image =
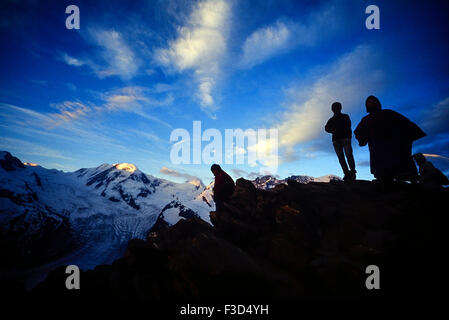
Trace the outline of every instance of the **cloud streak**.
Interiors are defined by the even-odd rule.
[[[67,65],[76,67],[87,66],[92,69],[99,78],[103,78],[113,76],[118,76],[124,80],[129,80],[137,74],[140,65],[140,61],[130,46],[126,42],[123,35],[119,32],[115,30],[90,29],[88,35],[89,33],[88,41],[96,45],[98,50],[94,56],[97,61],[102,60],[102,64],[93,61],[91,58],[87,59],[76,58],[66,53],[62,53],[61,58]]]
[[[40,156],[49,158],[53,158],[67,160],[72,160],[73,158],[67,156],[58,151],[51,148],[32,143],[21,139],[5,137],[2,137],[2,140],[0,142],[0,148],[3,150],[7,150],[14,153],[21,153],[27,155]]]
[[[447,160],[449,160],[449,157],[441,156],[443,155],[431,154],[423,154],[425,157],[436,158]]]
[[[193,10],[188,19],[183,26],[178,28],[178,34],[176,39],[170,42],[167,48],[157,49],[154,56],[156,62],[171,71],[177,72],[192,71],[197,87],[197,91],[196,95],[200,103],[201,109],[212,115],[218,108],[215,100],[213,96],[213,91],[219,81],[221,70],[220,71],[221,62],[225,54],[230,13],[231,10],[229,2],[222,0],[207,0],[199,3]]]
[[[71,66],[75,66],[78,67],[82,66],[86,64],[85,62],[76,58],[72,57],[65,53],[62,56],[62,60],[67,64]]]
[[[132,50],[125,42],[122,35],[118,32],[114,30],[96,30],[91,32],[95,41],[102,49],[102,56],[109,66],[105,69],[101,70],[97,70],[97,74],[101,77],[105,77],[117,75],[126,80],[131,79],[138,72],[138,61]]]
[[[37,139],[48,141],[64,141],[64,145],[73,145],[81,142],[85,146],[101,146],[125,152],[130,150],[118,141],[112,138],[107,133],[111,129],[100,127],[98,123],[94,126],[89,122],[65,121],[58,126],[54,126],[55,119],[54,114],[46,114],[34,111],[24,108],[0,103],[1,108],[0,115],[0,120],[5,124],[0,124],[2,128],[12,131],[18,134],[27,136],[31,140]],[[23,145],[19,140],[16,145]],[[28,149],[28,145],[23,149]]]
[[[304,18],[303,21],[295,21],[285,18],[281,18],[272,24],[258,29],[247,37],[242,47],[242,54],[240,60],[240,67],[245,68],[249,68],[262,63],[277,55],[285,53],[300,46],[310,46],[314,45],[336,33],[341,29],[344,14],[336,3],[330,2],[317,12],[313,12]]]
[[[160,173],[164,174],[165,175],[174,177],[179,178],[185,178],[187,182],[197,182],[201,184],[202,184],[201,179],[197,177],[186,173],[182,173],[173,169],[168,168],[164,166],[160,169]]]
[[[431,108],[425,112],[423,124],[422,125],[426,132],[434,134],[449,132],[448,122],[449,124],[449,97],[446,98],[437,103]]]
[[[141,87],[132,86],[128,86],[105,93],[100,95],[101,103],[99,104],[84,103],[79,101],[66,101],[51,105],[60,112],[49,114],[46,120],[48,126],[53,127],[58,126],[65,122],[69,122],[90,116],[96,113],[107,112],[113,112],[122,111],[134,113],[144,118],[158,123],[167,127],[172,128],[170,124],[150,114],[143,110],[150,108],[171,105],[174,99],[169,93],[166,98],[161,100],[155,99],[148,95],[149,89]]]
[[[244,68],[249,68],[261,63],[278,54],[285,52],[293,46],[294,29],[296,29],[297,25],[290,23],[286,23],[282,21],[278,21],[274,24],[257,30],[246,39],[243,45],[243,51],[240,66]]]

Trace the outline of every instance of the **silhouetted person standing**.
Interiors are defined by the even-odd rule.
[[[221,211],[223,207],[223,203],[228,201],[231,197],[235,189],[235,185],[233,179],[224,171],[222,169],[218,164],[214,164],[211,166],[211,170],[215,177],[213,192],[214,193],[213,198],[216,205],[216,211]]]
[[[366,100],[366,110],[369,114],[363,118],[357,127],[354,132],[360,146],[364,146],[368,143],[370,154],[370,164],[371,172],[380,182],[390,182],[395,179],[403,181],[407,181],[416,182],[418,177],[416,167],[412,157],[412,142],[427,135],[418,126],[402,115],[392,110],[382,109],[380,101],[375,96],[369,96]]]
[[[350,117],[346,114],[341,113],[342,107],[340,102],[334,102],[331,107],[334,114],[333,117],[329,119],[325,127],[325,131],[332,134],[333,145],[344,174],[344,180],[356,180],[356,173],[351,140],[352,136],[351,123]]]

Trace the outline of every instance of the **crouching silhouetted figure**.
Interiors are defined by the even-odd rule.
[[[413,156],[419,167],[419,181],[425,189],[433,190],[437,189],[441,189],[443,185],[449,185],[449,180],[439,169],[435,168],[433,164],[429,161],[428,161],[422,153],[418,153]]]
[[[364,146],[368,143],[370,154],[370,166],[371,172],[378,181],[386,183],[391,182],[395,179],[401,181],[417,182],[418,178],[417,170],[412,157],[412,145],[414,141],[427,135],[417,126],[417,125],[402,115],[392,110],[382,109],[380,101],[375,96],[369,96],[366,101],[366,111],[370,114],[363,118],[357,127],[354,132],[360,146]]]
[[[333,145],[344,174],[344,180],[347,181],[356,179],[356,173],[351,140],[352,136],[351,123],[350,117],[346,114],[341,113],[342,107],[340,102],[334,102],[331,107],[334,114],[333,118],[330,118],[325,126],[325,131],[332,134]]]
[[[211,170],[215,177],[213,192],[213,197],[216,207],[216,212],[222,211],[224,202],[229,201],[235,189],[235,185],[233,179],[224,171],[222,169],[218,164],[214,164],[211,166]]]

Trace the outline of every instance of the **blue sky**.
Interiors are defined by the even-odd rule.
[[[224,134],[224,129],[277,128],[279,133],[279,168],[277,173],[281,178],[294,174],[318,176],[333,173],[341,176],[341,170],[332,148],[330,135],[324,132],[324,124],[331,115],[330,104],[340,100],[344,111],[352,117],[353,130],[365,114],[364,101],[371,94],[378,96],[384,107],[400,112],[422,127],[428,136],[415,143],[413,151],[436,155],[430,160],[448,174],[449,168],[449,30],[447,1],[375,1],[227,1],[221,0],[181,1],[17,1],[1,1],[0,40],[0,149],[8,150],[22,160],[66,171],[108,163],[131,162],[144,172],[178,181],[199,177],[206,183],[212,180],[208,165],[173,164],[170,160],[170,133],[178,127],[192,132],[192,121],[201,121],[203,130],[214,127]],[[358,176],[363,179],[372,179],[369,169],[369,152],[353,140]],[[365,28],[366,8],[371,3],[380,8],[380,30],[369,30]],[[80,30],[66,30],[66,6],[76,4],[80,10]],[[222,166],[235,177],[253,177],[258,167],[234,164]]]

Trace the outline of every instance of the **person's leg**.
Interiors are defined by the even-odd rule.
[[[343,144],[345,153],[349,167],[350,171],[351,179],[353,180],[357,179],[356,178],[355,161],[354,160],[352,146],[351,139],[345,139]]]
[[[351,171],[355,171],[355,163],[353,155],[353,151],[351,141],[351,139],[345,139],[344,142],[344,149],[348,164]]]
[[[334,149],[337,156],[342,169],[344,174],[346,178],[349,172],[344,153],[343,141],[341,140],[337,140],[333,142]]]

